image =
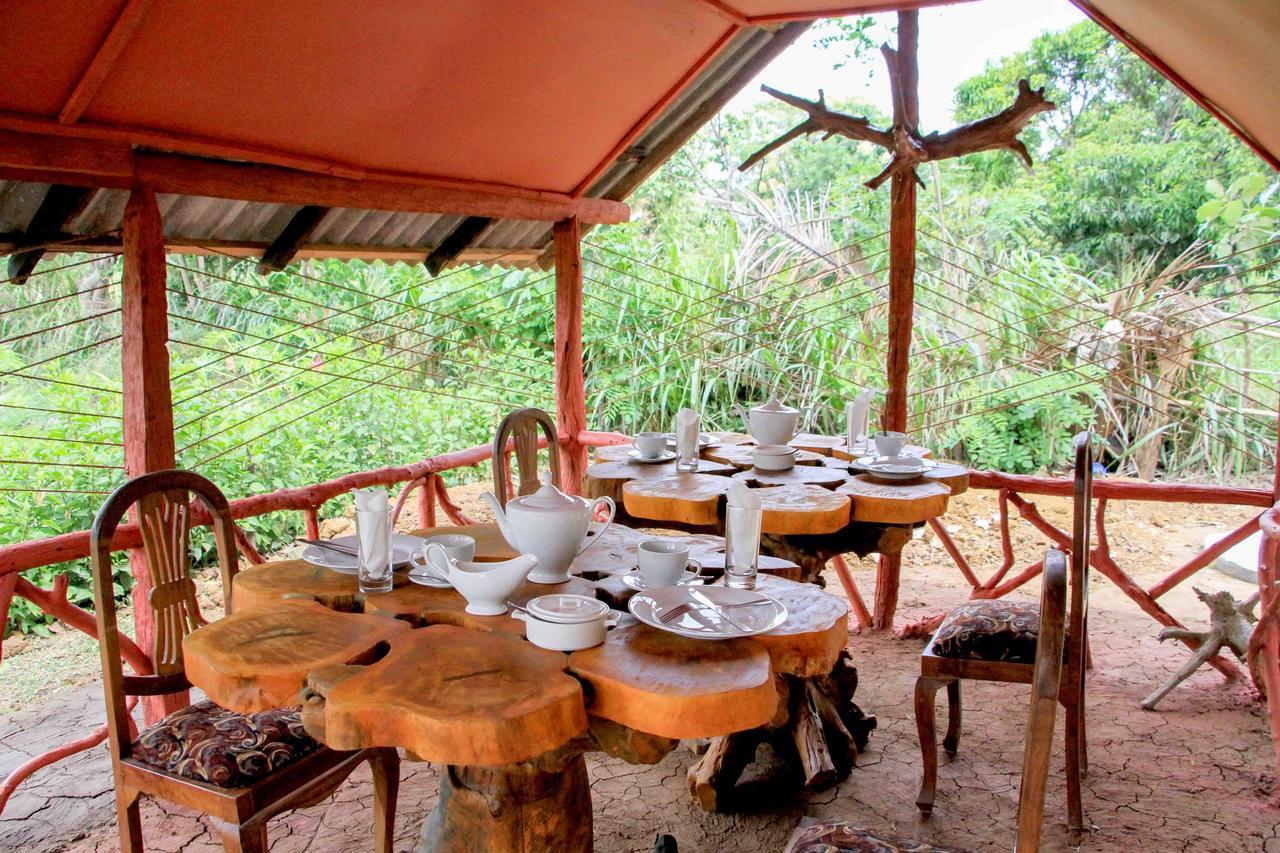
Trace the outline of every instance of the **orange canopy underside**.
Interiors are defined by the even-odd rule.
[[[427,0],[372,3],[341,0],[5,0],[0,9],[0,129],[115,139],[173,151],[270,163],[355,177],[373,174],[444,178],[582,195],[606,169],[628,156],[627,146],[658,119],[745,28],[778,26],[781,21],[932,4],[943,0],[529,0]],[[1280,148],[1280,119],[1273,103],[1280,84],[1280,5],[1271,0],[1160,0],[1074,0],[1080,6],[1136,46],[1271,159]]]

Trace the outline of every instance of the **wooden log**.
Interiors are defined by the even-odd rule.
[[[590,687],[588,710],[591,714],[649,734],[678,739],[709,737],[765,725],[776,712],[777,698],[768,654],[762,646],[749,640],[729,640],[712,643],[690,639],[635,623],[613,629],[603,645],[569,655],[569,670]]]
[[[788,608],[788,618],[780,627],[752,638],[768,651],[774,672],[801,677],[810,677],[828,674],[836,664],[848,638],[848,607],[845,602],[812,584],[794,582],[764,575],[759,575],[756,590],[775,599]]]
[[[865,474],[859,474],[837,488],[837,492],[852,498],[852,520],[860,522],[894,524],[915,524],[944,514],[947,508],[950,492],[948,487],[940,483],[924,480],[894,483],[879,482]]]
[[[367,661],[378,645],[409,631],[407,623],[379,616],[337,613],[311,600],[284,600],[271,609],[238,612],[189,633],[182,643],[187,678],[221,706],[244,714],[297,704],[309,672],[325,666]]]
[[[561,747],[588,730],[581,684],[564,672],[567,656],[535,647],[521,639],[500,633],[475,631],[444,625],[436,625],[393,636],[387,656],[367,666],[330,672],[313,667],[304,721],[321,714],[324,743],[342,751],[373,746],[401,746],[423,760],[455,765],[502,765],[524,762]]]
[[[837,777],[837,771],[828,747],[820,716],[812,700],[810,688],[807,684],[803,689],[794,690],[791,697],[792,705],[790,736],[798,759],[804,786],[810,789],[821,789],[833,784]]]
[[[1108,478],[1095,481],[1093,485],[1094,499],[1108,499],[1199,504],[1231,505],[1269,507],[1274,503],[1270,490],[1213,485],[1200,485],[1180,483],[1149,482]],[[1072,497],[1074,487],[1072,479],[1009,474],[1000,472],[975,470],[970,472],[970,488],[1007,489],[1021,494]]]
[[[167,269],[164,253],[163,226],[155,195],[149,188],[138,186],[130,194],[124,211],[123,230],[125,247],[121,303],[121,334],[124,467],[128,478],[175,467],[174,425],[169,370],[167,307]],[[154,658],[158,639],[154,612],[148,600],[154,583],[144,550],[135,547],[130,553],[136,642]],[[186,691],[165,696],[148,696],[143,699],[144,719],[150,724],[190,703]]]
[[[733,475],[733,479],[742,481],[753,487],[765,487],[795,485],[817,485],[829,488],[834,488],[845,482],[852,476],[848,470],[819,465],[798,465],[785,471],[763,471],[752,467]]]
[[[680,744],[678,739],[660,737],[641,732],[598,717],[590,717],[589,722],[589,735],[598,749],[613,757],[622,759],[631,764],[653,765],[658,763]]]
[[[628,513],[638,518],[700,526],[716,527],[720,520],[719,507],[731,482],[727,477],[695,473],[690,473],[659,480],[636,480],[625,483],[623,487],[624,505]]]
[[[900,583],[901,553],[881,553],[878,560],[876,582],[872,618],[872,630],[881,631],[891,629],[897,603]]]
[[[570,218],[556,222],[554,227],[556,292],[555,309],[554,352],[557,411],[557,427],[563,442],[561,448],[561,489],[568,494],[580,493],[588,459],[587,448],[579,442],[578,435],[587,428],[583,363],[582,320],[583,286],[581,248],[581,226],[578,219]]]
[[[883,430],[907,431],[907,388],[909,372],[909,358],[914,306],[914,280],[916,260],[916,176],[913,172],[894,174],[891,182],[889,270],[888,349],[886,360],[886,380],[888,389],[882,419]]]
[[[848,496],[819,486],[809,485],[787,485],[756,490],[761,497],[762,513],[762,530],[767,533],[782,535],[811,535],[835,533],[849,524],[851,505]]]
[[[743,771],[753,760],[764,735],[758,730],[753,730],[712,738],[706,752],[687,770],[686,779],[691,795],[702,809],[709,812],[723,811],[738,779]]]

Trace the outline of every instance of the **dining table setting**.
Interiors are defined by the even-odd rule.
[[[226,616],[186,635],[182,648],[189,680],[221,707],[244,713],[301,705],[306,732],[335,750],[389,745],[441,766],[439,801],[423,823],[420,850],[501,849],[591,849],[591,803],[584,754],[598,751],[634,763],[655,764],[684,741],[700,753],[686,772],[691,796],[707,810],[723,809],[760,742],[771,741],[789,756],[801,784],[820,788],[849,772],[876,722],[852,701],[858,678],[847,650],[848,604],[798,579],[795,563],[759,552],[765,512],[752,485],[721,475],[731,490],[727,535],[671,531],[659,535],[614,523],[617,506],[607,494],[585,498],[563,492],[545,474],[536,490],[501,503],[488,496],[496,522],[396,532],[388,494],[382,489],[356,490],[354,536],[307,540],[299,558],[268,561],[236,573]]]

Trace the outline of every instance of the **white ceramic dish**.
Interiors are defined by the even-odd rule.
[[[638,570],[632,570],[622,576],[622,580],[625,585],[634,590],[643,591],[647,589],[643,579]],[[679,585],[702,584],[710,579],[695,571],[685,570],[674,584]],[[689,563],[696,564],[692,559]]]
[[[756,469],[763,471],[785,471],[794,467],[797,453],[797,449],[784,445],[760,445],[752,450],[752,460]]]
[[[306,562],[342,573],[355,575],[358,571],[358,559],[353,554],[349,556],[314,545],[308,545],[302,550],[301,558]],[[403,534],[394,534],[392,540],[393,562],[397,569],[410,563],[414,554],[421,551],[425,541],[420,537]],[[356,535],[347,535],[333,538],[329,541],[336,545],[358,548],[358,543]]]
[[[616,509],[613,499],[605,495],[591,500],[562,493],[553,483],[549,471],[540,475],[541,487],[532,494],[511,498],[504,508],[492,493],[481,495],[491,510],[506,541],[520,554],[531,554],[537,557],[537,567],[528,575],[531,582],[545,584],[563,583],[570,579],[569,568],[574,559],[599,539],[612,522]],[[592,523],[596,513],[603,505],[607,510],[607,518],[601,524]]]
[[[672,450],[667,450],[655,457],[649,457],[641,455],[637,450],[632,449],[626,453],[630,460],[635,463],[646,464],[659,464],[674,461],[677,457],[677,453]]]
[[[507,613],[507,600],[538,565],[538,558],[531,554],[524,554],[503,562],[471,562],[455,560],[446,557],[441,546],[431,546],[427,553],[431,564],[438,569],[447,561],[449,583],[467,600],[466,613],[481,616],[497,616]]]
[[[524,610],[517,610],[512,614],[514,618],[525,622],[527,639],[535,645],[552,650],[569,652],[597,646],[604,642],[609,628],[616,625],[621,614],[611,610],[602,602],[586,596],[567,594],[552,594],[534,598],[528,601]]]
[[[714,586],[695,586],[681,585],[640,592],[630,599],[628,608],[635,617],[649,626],[690,638],[716,640],[752,636],[774,629],[786,620],[788,612],[785,606],[757,591]],[[719,606],[738,605],[726,608],[724,616],[717,614],[714,608],[701,603],[692,597],[691,590],[698,590]],[[690,605],[683,614],[665,624],[658,617],[682,605]],[[747,605],[757,599],[761,603]]]

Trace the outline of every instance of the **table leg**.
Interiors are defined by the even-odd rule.
[[[581,744],[570,744],[527,762],[496,767],[447,766],[441,775],[439,801],[423,825],[418,853],[435,853],[439,851],[510,851],[522,853],[551,850],[571,852],[592,851],[592,809],[588,777]]]
[[[897,604],[900,581],[901,552],[892,554],[881,554],[878,562],[872,623],[873,630],[882,631],[892,626]]]

